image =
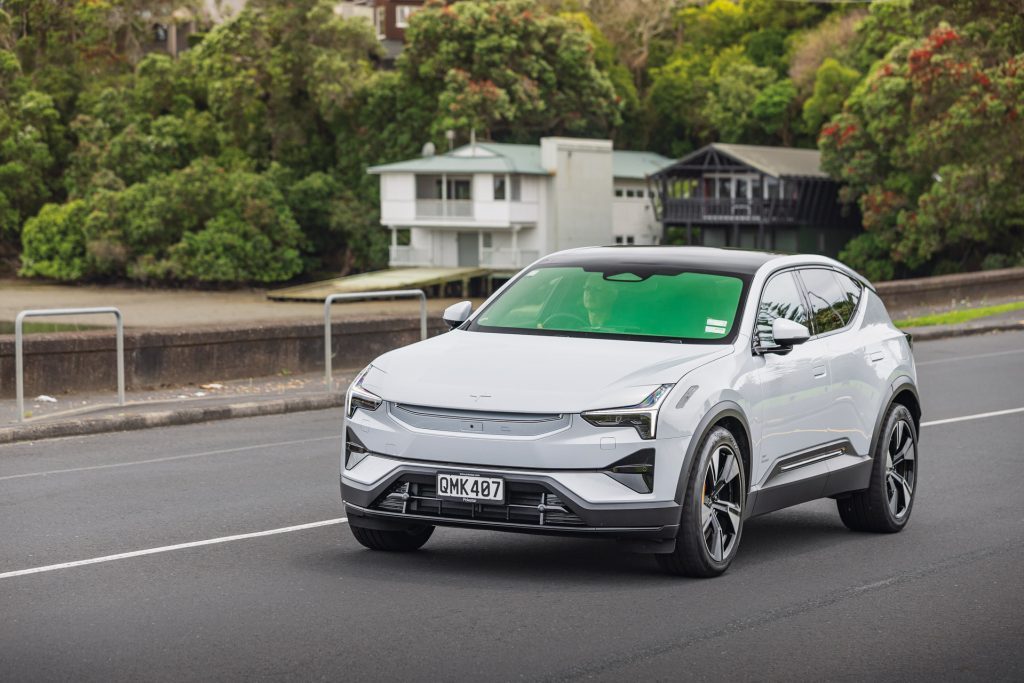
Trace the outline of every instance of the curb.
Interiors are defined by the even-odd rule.
[[[328,395],[234,404],[201,408],[187,408],[149,413],[116,415],[0,429],[0,444],[122,431],[130,431],[157,427],[176,426],[210,421],[328,409],[344,406],[344,393]]]
[[[1007,322],[969,325],[947,326],[937,326],[937,328],[904,328],[904,331],[911,333],[915,342],[920,341],[927,341],[993,332],[1004,331],[1024,330],[1024,321]]]

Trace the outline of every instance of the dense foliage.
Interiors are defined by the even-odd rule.
[[[472,132],[503,141],[528,142],[547,134],[614,137],[619,148],[653,149],[674,157],[712,141],[821,147],[827,169],[844,183],[844,196],[862,210],[866,232],[849,245],[842,258],[876,278],[1015,264],[1024,258],[1024,206],[1014,184],[1024,173],[1024,0],[889,0],[868,6],[768,0],[432,0],[410,19],[405,52],[389,67],[371,26],[364,19],[343,19],[332,0],[250,0],[242,13],[194,37],[194,46],[175,59],[153,49],[153,27],[201,17],[198,0],[9,0],[0,4],[0,259],[19,260],[21,274],[69,280],[122,279],[155,282],[263,283],[384,266],[387,234],[378,224],[377,179],[364,173],[368,165],[415,156],[427,140],[444,150],[449,129],[463,143]]]

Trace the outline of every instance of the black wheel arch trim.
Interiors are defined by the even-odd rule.
[[[752,448],[752,442],[749,425],[746,415],[740,405],[730,399],[720,402],[710,409],[700,421],[694,431],[686,452],[675,494],[675,501],[680,507],[680,512],[693,463],[696,456],[698,447],[702,445],[712,427],[725,418],[734,418],[740,423],[745,433],[742,436],[745,441],[748,450]],[[748,470],[753,460],[753,453],[747,452],[745,464]],[[746,471],[748,493],[751,484],[749,480],[750,472]],[[733,435],[740,442],[739,435]]]
[[[899,394],[906,391],[912,394],[918,407],[917,415],[911,409],[911,413],[914,420],[914,435],[919,444],[920,438],[920,429],[921,415],[920,408],[921,402],[917,388],[912,379],[906,375],[901,375],[890,384],[890,390],[876,418],[870,446],[869,455],[873,458],[880,438],[885,418]]]

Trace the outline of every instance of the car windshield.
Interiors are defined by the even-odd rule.
[[[692,272],[670,267],[624,266],[617,269],[542,265],[526,273],[483,310],[469,329],[482,331],[590,336],[633,337],[706,342],[723,340],[730,335],[743,291],[743,280],[733,275]]]

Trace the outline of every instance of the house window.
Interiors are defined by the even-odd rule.
[[[159,44],[165,44],[168,40],[168,31],[167,27],[161,24],[154,24],[153,29],[154,41]]]
[[[506,200],[506,177],[497,175],[494,178],[494,200]]]
[[[446,188],[445,181],[441,176],[431,175],[418,175],[416,179],[416,199],[441,199],[445,197],[450,200],[471,200],[471,180],[467,178],[456,178],[448,177]],[[447,189],[446,196],[441,190]]]
[[[383,38],[386,34],[386,6],[379,6],[374,8],[374,22],[378,36],[378,38]]]
[[[510,186],[511,194],[511,201],[521,201],[521,178],[518,176],[511,176],[511,188]]]
[[[410,17],[420,8],[414,6],[398,5],[396,8],[396,28],[407,28]]]
[[[623,244],[623,236],[620,235],[615,237],[615,243],[618,244]]]
[[[623,197],[625,191],[621,188],[615,188],[615,189],[614,193],[615,197],[619,198]]]
[[[631,245],[635,243],[635,237],[631,235],[626,237],[626,244]]]
[[[492,233],[482,233],[482,244],[483,248],[488,249],[492,248],[493,238]]]

